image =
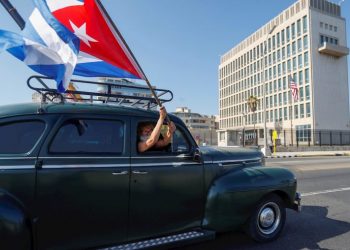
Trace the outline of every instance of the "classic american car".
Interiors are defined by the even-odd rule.
[[[298,210],[300,206],[300,197],[296,191],[297,183],[295,176],[287,169],[265,167],[263,155],[258,150],[203,147],[199,148],[184,124],[177,116],[169,115],[177,127],[171,146],[167,150],[141,153],[137,152],[137,127],[140,122],[158,120],[158,111],[105,103],[101,104],[86,102],[70,102],[47,103],[38,103],[17,104],[0,107],[0,250],[15,249],[140,249],[158,247],[172,247],[214,238],[216,233],[243,229],[256,241],[263,242],[277,239],[286,221],[286,208]]]

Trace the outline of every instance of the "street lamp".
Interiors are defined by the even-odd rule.
[[[266,68],[265,61],[265,57],[267,53],[267,44],[269,35],[275,30],[276,26],[275,23],[266,36],[265,43],[264,42],[263,59],[262,77],[263,95],[263,102],[264,106],[263,110],[264,126],[264,144],[265,156],[270,155],[270,149],[267,144],[267,135],[266,116],[266,88],[265,83],[266,85],[265,72],[265,66]]]
[[[245,133],[246,117],[247,113],[243,111],[241,114],[242,114],[242,122],[243,126],[242,133],[242,144],[244,148],[245,146]]]

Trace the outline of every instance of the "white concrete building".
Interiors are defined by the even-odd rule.
[[[243,129],[248,130],[256,126],[259,145],[263,145],[264,111],[264,104],[266,101],[266,125],[268,130],[281,128],[301,131],[307,129],[349,130],[350,123],[347,56],[349,52],[346,39],[346,21],[341,15],[341,6],[324,0],[299,0],[222,56],[219,67],[219,107],[220,121],[218,137],[220,146],[236,145],[241,135],[238,131]],[[292,100],[289,85],[289,77],[292,77],[297,84],[299,91],[297,101]],[[256,96],[259,101],[257,110],[254,114],[248,110],[247,100],[249,96]]]
[[[190,108],[184,107],[178,107],[175,112],[171,112],[180,118],[185,124],[192,134],[195,139],[199,145],[217,145],[217,140],[216,131],[218,128],[218,124],[216,116],[210,115],[205,115],[197,113],[193,113]]]

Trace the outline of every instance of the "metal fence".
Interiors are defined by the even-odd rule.
[[[277,131],[276,147],[302,147],[327,146],[350,146],[350,130],[345,131],[333,130],[324,130],[302,129],[286,129]],[[242,136],[239,144],[242,146],[247,146],[258,145],[262,146],[264,144],[263,133],[262,129],[254,131],[241,131]],[[267,141],[270,146],[274,145],[273,144],[272,136],[273,134],[273,130],[269,128],[267,135]]]

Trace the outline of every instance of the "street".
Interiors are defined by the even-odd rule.
[[[216,240],[186,247],[185,249],[203,249],[218,250],[241,249],[257,249],[261,250],[276,249],[332,249],[341,250],[350,249],[350,157],[312,157],[308,158],[295,158],[267,159],[266,166],[276,166],[288,168],[296,174],[298,181],[298,190],[302,195],[302,202],[303,206],[301,214],[287,209],[287,219],[285,227],[279,238],[274,242],[263,244],[256,243],[243,233],[239,232],[228,233],[217,236]]]

